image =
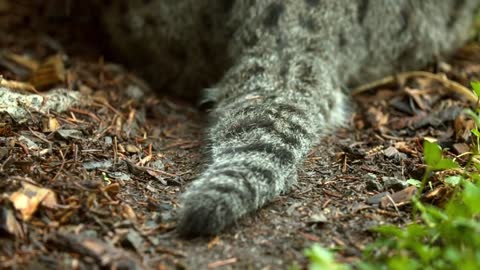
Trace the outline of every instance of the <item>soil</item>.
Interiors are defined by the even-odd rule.
[[[304,269],[308,265],[303,251],[314,243],[338,250],[338,260],[353,263],[377,236],[372,228],[384,224],[403,225],[411,221],[411,198],[415,191],[405,180],[412,178],[420,179],[424,171],[422,143],[425,137],[435,138],[450,157],[468,151],[470,120],[459,113],[469,105],[465,98],[437,79],[415,76],[379,85],[354,97],[352,103],[352,116],[349,124],[323,139],[309,154],[299,172],[299,182],[288,192],[217,236],[182,240],[175,232],[175,214],[179,206],[179,195],[202,169],[205,158],[201,150],[204,146],[203,131],[207,124],[206,115],[190,103],[149,90],[148,84],[131,74],[131,70],[103,59],[102,53],[89,43],[80,44],[66,43],[61,30],[45,33],[35,32],[31,20],[24,20],[28,11],[8,10],[4,13],[11,16],[9,26],[2,29],[0,72],[5,82],[30,82],[39,92],[59,87],[81,92],[87,98],[67,111],[42,113],[33,111],[26,122],[19,123],[4,114],[0,118],[0,268],[17,269],[285,269],[295,264]],[[472,42],[447,61],[435,63],[424,70],[432,74],[441,74],[467,87],[470,80],[480,79],[480,44]],[[31,78],[39,73],[26,67],[30,64],[42,66],[45,58],[62,55],[57,61],[66,76],[58,79],[54,72],[38,85]],[[434,174],[430,186],[422,199],[440,205],[450,191]],[[20,86],[16,91],[25,92],[25,87]]]

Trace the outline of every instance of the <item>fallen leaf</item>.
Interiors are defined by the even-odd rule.
[[[425,195],[425,199],[432,203],[433,203],[437,205],[441,205],[447,201],[448,200],[446,199],[451,197],[452,189],[444,186],[440,186],[429,192]]]
[[[0,232],[3,231],[20,239],[24,239],[25,235],[22,227],[15,217],[15,215],[13,211],[7,206],[5,205],[0,208]]]
[[[459,140],[468,141],[471,136],[471,131],[475,126],[475,122],[471,119],[467,119],[465,115],[464,114],[460,114],[454,121],[454,123],[455,137],[457,141]]]
[[[65,252],[65,250],[83,256],[87,256],[93,258],[102,268],[113,269],[146,269],[145,267],[136,255],[131,252],[126,251],[119,248],[116,248],[110,244],[97,239],[84,236],[64,233],[56,233],[51,235],[48,241],[52,248]]]
[[[388,192],[384,192],[377,194],[376,194],[372,196],[367,199],[367,204],[371,204],[371,205],[375,204],[379,204],[384,197],[391,194],[389,193],[391,192],[386,191]]]
[[[10,53],[6,53],[5,56],[7,59],[17,64],[18,65],[28,69],[31,72],[37,70],[40,64],[35,60],[18,54]]]
[[[131,206],[125,203],[123,203],[121,204],[122,208],[122,216],[129,219],[130,220],[135,222],[137,219],[136,213],[135,212]]]
[[[454,145],[453,143],[453,148],[458,155],[466,153],[470,151],[470,148],[467,144],[463,143],[455,143]]]
[[[212,249],[212,248],[220,243],[220,238],[221,237],[217,236],[212,239],[212,240],[208,242],[207,247],[209,250]]]
[[[63,59],[62,55],[58,54],[50,57],[35,70],[34,71],[30,80],[31,83],[37,88],[42,88],[56,84],[64,82],[66,77],[66,73]]]
[[[42,188],[26,182],[22,182],[22,188],[9,196],[9,199],[13,204],[16,210],[20,211],[23,220],[28,221],[37,210],[39,205],[41,205],[50,208],[54,208],[57,204],[56,196],[54,192],[50,189]]]
[[[141,151],[140,148],[137,147],[137,146],[129,144],[127,144],[125,148],[126,151],[132,153],[137,153]]]
[[[60,125],[58,121],[55,117],[48,117],[48,119],[43,119],[42,124],[42,132],[46,132],[45,133],[49,132],[53,132],[59,129],[60,127]]]
[[[382,198],[380,202],[380,207],[383,208],[387,208],[387,207],[392,205],[393,202],[397,206],[403,205],[409,203],[410,203],[411,200],[416,193],[417,189],[415,186],[410,186],[400,191],[394,193],[388,196],[388,195]]]
[[[328,221],[327,217],[323,214],[321,213],[317,213],[319,214],[314,214],[309,217],[309,218],[306,222],[309,224],[322,224],[328,222]]]

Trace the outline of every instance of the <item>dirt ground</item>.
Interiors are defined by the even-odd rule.
[[[147,85],[120,64],[105,60],[95,46],[66,43],[60,32],[39,32],[32,27],[36,22],[17,9],[3,9],[0,0],[1,23],[9,22],[1,29],[0,54],[1,85],[23,94],[32,94],[31,84],[42,94],[47,90],[60,87],[81,93],[82,98],[78,104],[63,112],[42,112],[30,108],[27,119],[21,123],[0,112],[0,269],[285,269],[295,264],[306,268],[307,262],[302,251],[316,242],[338,250],[339,260],[347,262],[358,260],[365,246],[376,238],[370,229],[377,225],[389,223],[401,226],[410,221],[411,208],[409,202],[416,189],[405,182],[410,178],[421,178],[423,171],[422,141],[426,137],[435,138],[451,157],[468,151],[470,121],[459,113],[469,104],[465,95],[458,92],[458,86],[468,86],[468,82],[480,78],[480,44],[473,42],[461,49],[450,60],[440,61],[425,68],[425,73],[413,73],[382,81],[353,97],[351,122],[345,127],[325,138],[310,153],[299,173],[299,180],[292,190],[216,237],[181,239],[175,234],[175,213],[179,206],[177,197],[202,169],[204,144],[202,132],[206,125],[206,114],[187,102],[153,93]],[[433,176],[434,181],[422,198],[440,205],[448,193],[449,189]]]

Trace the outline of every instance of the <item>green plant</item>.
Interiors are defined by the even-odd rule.
[[[471,160],[474,166],[480,171],[480,103],[479,105],[480,99],[480,82],[476,81],[471,83],[472,88],[476,96],[479,97],[479,102],[477,102],[477,106],[475,110],[470,109],[466,109],[464,112],[475,122],[475,127],[471,130],[473,137],[473,145],[472,150],[470,154],[472,154],[472,158]]]
[[[310,262],[309,270],[346,270],[350,269],[348,265],[336,262],[334,257],[334,253],[329,250],[324,248],[317,244],[316,244],[311,247],[305,250],[305,254],[308,258]]]
[[[463,189],[452,197],[444,209],[422,204],[417,199],[414,203],[421,215],[421,222],[408,225],[403,229],[392,225],[379,227],[375,229],[382,236],[367,249],[365,261],[359,264],[359,269],[462,269],[480,269],[480,223],[478,219],[480,212],[480,183],[474,184],[468,181],[461,182]]]
[[[351,268],[365,270],[387,269],[396,270],[409,270],[424,269],[428,270],[449,269],[475,270],[480,269],[480,181],[475,184],[464,180],[461,184],[463,189],[453,197],[449,201],[443,210],[433,206],[427,206],[416,200],[415,206],[421,214],[421,222],[409,224],[404,229],[393,225],[381,226],[375,229],[381,236],[367,248],[363,260],[351,266],[335,262],[334,253],[316,244],[304,252],[310,261],[309,270],[346,270]]]
[[[413,199],[414,213],[414,222],[402,228],[391,225],[377,227],[374,231],[379,233],[380,237],[366,249],[363,260],[351,266],[335,263],[333,253],[317,245],[313,246],[305,252],[311,263],[309,267],[310,270],[330,269],[353,269],[369,270],[378,269],[407,270],[424,269],[430,270],[445,269],[452,269],[473,270],[480,269],[480,173],[480,110],[478,107],[474,110],[469,109],[464,112],[475,121],[476,126],[472,130],[472,144],[471,151],[467,153],[470,157],[468,162],[461,169],[459,174],[447,177],[443,181],[447,184],[454,187],[456,191],[443,208],[422,204],[419,199],[422,191],[432,173],[440,170],[461,168],[454,160],[443,157],[441,148],[434,141],[424,140],[424,157],[426,168],[422,180],[408,179],[409,183],[419,187],[419,191]],[[472,87],[476,95],[480,97],[480,82],[473,82]],[[420,215],[417,220],[415,212]]]

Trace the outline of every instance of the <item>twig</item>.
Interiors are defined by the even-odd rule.
[[[360,86],[356,88],[352,91],[352,95],[355,96],[360,94],[371,89],[376,88],[380,86],[393,83],[396,81],[404,80],[408,78],[415,77],[424,77],[435,80],[443,84],[447,89],[465,97],[468,101],[474,103],[478,103],[479,99],[466,87],[439,74],[434,74],[430,72],[420,71],[413,71],[409,72],[406,72],[391,76],[386,77]]]
[[[62,151],[63,150],[59,149],[59,152],[62,159],[62,162],[60,167],[55,176],[53,177],[52,182],[54,182],[59,175],[63,169],[65,164],[65,156]]]
[[[102,120],[96,116],[96,115],[91,112],[84,110],[76,108],[73,108],[73,107],[69,109],[70,111],[81,114],[86,115],[98,122],[102,122]]]
[[[207,264],[209,269],[216,268],[224,266],[235,263],[237,262],[237,258],[234,257],[229,259],[217,261]]]
[[[386,196],[387,198],[392,204],[397,213],[399,213],[399,209],[397,207],[396,203],[393,199],[388,193]]]
[[[12,89],[22,90],[37,94],[41,95],[41,93],[36,90],[35,87],[28,83],[18,81],[8,80],[7,80],[2,77],[0,77],[0,86],[1,86]]]

